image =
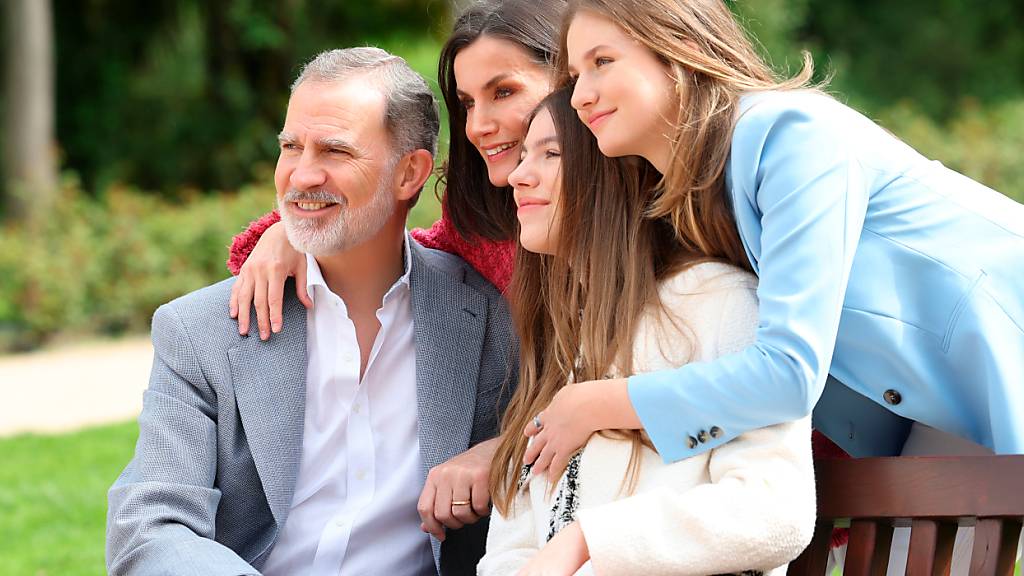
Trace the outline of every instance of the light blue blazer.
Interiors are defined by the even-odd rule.
[[[633,405],[663,459],[673,462],[719,445],[746,431],[805,416],[814,409],[814,425],[855,456],[899,453],[910,419],[968,439],[1002,453],[1024,453],[1024,206],[924,157],[862,115],[824,95],[807,92],[768,92],[744,96],[725,177],[742,242],[759,281],[759,325],[755,345],[710,363],[695,363],[670,371],[632,376],[628,388]]]

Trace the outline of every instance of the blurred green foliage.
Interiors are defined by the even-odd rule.
[[[283,119],[290,84],[303,62],[324,49],[368,43],[388,48],[416,43],[411,53],[436,60],[436,47],[448,26],[447,0],[377,0],[372,2],[291,0],[180,0],[173,2],[136,2],[128,0],[91,0],[82,2],[53,2],[57,43],[58,133],[65,166],[79,174],[86,190],[95,191],[120,182],[173,195],[184,188],[215,190],[235,188],[248,183],[277,156],[276,134]]]
[[[954,118],[968,100],[986,106],[1024,98],[1024,36],[1019,25],[1024,21],[1024,2],[1013,0],[993,0],[980,3],[974,0],[856,0],[732,0],[730,4],[770,55],[770,59],[778,68],[794,70],[800,63],[800,50],[809,50],[815,57],[821,79],[828,72],[834,73],[833,89],[849,98],[851,105],[875,115],[891,106],[912,102],[916,110],[932,119],[943,122]]]
[[[273,207],[271,175],[277,152],[275,137],[287,106],[288,86],[303,62],[322,49],[359,44],[377,45],[401,55],[436,88],[436,59],[451,18],[448,0],[380,0],[373,2],[290,0],[185,0],[141,3],[124,0],[53,2],[57,42],[58,134],[65,180],[61,204],[36,228],[10,222],[0,229],[0,350],[32,347],[59,333],[144,330],[154,308],[162,302],[224,277],[228,243],[250,220]],[[969,0],[906,0],[897,4],[875,0],[727,0],[779,71],[795,73],[803,49],[814,54],[818,78],[832,77],[830,90],[928,156],[1024,202],[1024,71],[1024,3],[1014,0],[992,0],[983,6]],[[427,226],[439,213],[431,184],[411,217],[413,225]],[[448,135],[441,135],[442,160]]]

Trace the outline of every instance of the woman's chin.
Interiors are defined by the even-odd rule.
[[[625,149],[621,142],[617,141],[617,139],[606,136],[605,138],[598,138],[598,147],[602,154],[608,157],[612,158],[635,155],[636,153]]]
[[[488,166],[488,176],[490,183],[494,186],[499,188],[509,186],[509,176],[515,168],[517,166],[514,165],[510,166]]]

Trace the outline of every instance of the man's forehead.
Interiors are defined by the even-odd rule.
[[[296,135],[300,132],[312,131],[319,132],[351,132],[362,133],[384,128],[384,116],[385,100],[383,95],[376,86],[358,77],[338,81],[326,82],[307,81],[297,87],[291,96],[285,121],[285,132]]]

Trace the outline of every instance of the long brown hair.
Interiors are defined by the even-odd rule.
[[[442,48],[439,59],[438,76],[439,87],[448,111],[450,143],[448,157],[441,170],[439,185],[445,185],[444,205],[455,229],[466,239],[479,237],[491,240],[511,240],[517,227],[511,186],[497,187],[490,183],[486,165],[479,153],[465,136],[466,112],[458,97],[454,66],[456,55],[483,35],[509,41],[522,47],[538,66],[553,68],[559,26],[567,0],[482,0],[468,7],[455,21],[452,32]]]
[[[675,240],[671,226],[663,219],[645,218],[658,178],[656,170],[641,158],[607,158],[600,153],[596,140],[570,106],[571,88],[562,88],[549,95],[537,108],[551,113],[561,149],[561,189],[556,216],[561,223],[555,256],[530,253],[519,245],[509,297],[521,342],[520,381],[502,420],[502,432],[490,479],[490,489],[496,508],[507,516],[516,492],[527,439],[521,432],[534,415],[550,403],[557,391],[567,384],[605,378],[613,368],[626,375],[632,371],[633,334],[648,305],[657,304],[657,282],[680,268],[692,260]],[[636,472],[640,447],[650,443],[640,430],[620,431],[615,435],[632,439],[634,451],[629,470]]]
[[[702,255],[723,259],[749,271],[751,267],[741,243],[725,185],[725,170],[730,152],[732,134],[738,117],[740,96],[746,92],[773,90],[812,89],[813,64],[809,53],[804,53],[803,70],[792,78],[783,78],[775,74],[760,56],[730,10],[722,0],[573,0],[564,18],[556,67],[560,84],[570,83],[566,50],[566,39],[569,26],[577,11],[591,11],[612,21],[666,64],[676,84],[679,104],[672,142],[671,161],[659,185],[659,196],[653,201],[649,215],[653,218],[668,217],[682,245]]]

